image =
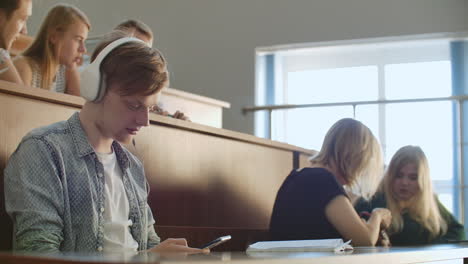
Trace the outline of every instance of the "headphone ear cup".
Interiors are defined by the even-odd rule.
[[[96,98],[95,102],[98,102],[102,100],[106,92],[107,87],[106,76],[103,72],[102,74],[101,72],[100,79],[98,86],[97,98]]]
[[[94,102],[98,99],[100,87],[100,75],[99,68],[94,64],[89,64],[80,74],[80,95],[85,99],[88,101]]]

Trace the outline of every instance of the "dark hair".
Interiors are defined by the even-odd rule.
[[[139,20],[134,19],[130,19],[124,21],[115,27],[115,30],[119,30],[126,31],[129,29],[134,29],[140,33],[150,38],[151,39],[153,39],[153,33],[150,27],[143,22]]]
[[[1,0],[0,3],[0,9],[5,10],[3,11],[7,14],[6,15],[8,19],[14,11],[19,8],[20,0]]]
[[[169,74],[167,70],[166,61],[161,53],[157,50],[148,46],[143,42],[128,42],[112,50],[101,63],[100,68],[101,73],[105,76],[106,86],[115,83],[120,84],[118,93],[124,96],[137,94],[148,95],[154,94],[169,86]],[[102,50],[113,41],[125,37],[129,37],[128,32],[118,31],[112,31],[104,36],[93,52],[91,60],[93,61]]]

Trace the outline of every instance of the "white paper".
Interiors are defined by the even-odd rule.
[[[344,243],[342,239],[322,239],[320,240],[304,240],[282,241],[266,241],[258,242],[253,244],[248,247],[247,252],[264,251],[286,251],[284,252],[293,251],[326,251],[343,252],[349,250],[353,250],[353,248],[350,244],[351,241]]]

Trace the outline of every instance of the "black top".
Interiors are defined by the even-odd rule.
[[[339,184],[334,175],[327,170],[322,168],[305,168],[299,171],[293,170],[283,183],[278,192],[272,214],[270,225],[270,235],[272,240],[291,240],[314,239],[341,238],[341,236],[338,232],[328,220],[325,214],[325,209],[328,203],[337,196],[342,195],[346,195],[343,187]]]
[[[461,240],[465,239],[464,228],[455,218],[440,202],[436,196],[436,201],[442,218],[446,221],[448,226],[447,233],[436,237],[431,240],[429,231],[414,219],[413,220],[407,212],[402,215],[403,221],[403,229],[399,233],[390,234],[390,240],[393,246],[409,246],[431,244],[446,243],[452,240]],[[386,208],[386,198],[383,192],[377,192],[369,202],[361,199],[356,202],[355,208],[357,212],[367,211],[370,212],[375,208]]]

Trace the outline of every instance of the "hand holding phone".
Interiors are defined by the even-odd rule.
[[[221,244],[231,239],[231,236],[229,235],[225,236],[223,236],[216,239],[206,244],[199,248],[202,249],[211,249],[216,246]]]

